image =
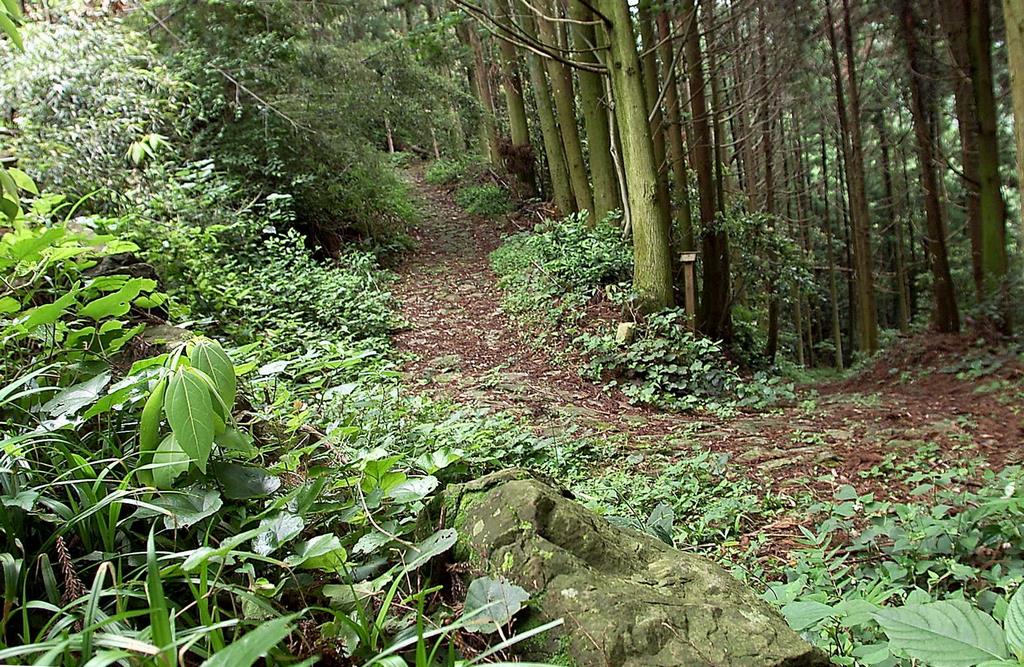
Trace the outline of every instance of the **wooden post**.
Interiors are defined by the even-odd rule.
[[[690,331],[696,332],[696,309],[695,286],[695,265],[697,257],[697,252],[681,252],[681,260],[684,270],[685,293],[684,300],[684,305],[689,323]]]

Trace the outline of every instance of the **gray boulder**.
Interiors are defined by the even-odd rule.
[[[449,486],[431,509],[431,522],[458,529],[459,539],[454,552],[455,560],[467,563],[470,573],[504,578],[530,591],[533,601],[518,628],[532,627],[561,617],[565,624],[516,647],[523,658],[567,665],[602,667],[664,667],[721,665],[802,667],[828,665],[826,657],[801,639],[775,610],[722,568],[707,559],[675,550],[654,537],[614,526],[523,471],[507,470],[465,484]]]

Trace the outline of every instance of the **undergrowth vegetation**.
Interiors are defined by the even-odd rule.
[[[499,285],[505,292],[503,308],[535,327],[545,329],[568,327],[583,358],[582,374],[621,392],[632,402],[679,410],[703,409],[724,415],[738,408],[759,408],[795,398],[791,385],[764,372],[745,377],[720,343],[691,333],[684,311],[672,308],[638,318],[625,338],[610,330],[615,324],[606,320],[587,322],[588,306],[604,302],[620,313],[631,313],[628,281],[632,271],[632,253],[613,217],[592,224],[585,215],[574,215],[558,221],[546,221],[530,231],[510,236],[491,256],[492,265],[499,276]]]

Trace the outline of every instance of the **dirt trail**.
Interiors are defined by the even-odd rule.
[[[528,344],[529,332],[521,332],[500,308],[501,295],[487,257],[505,234],[516,231],[515,222],[485,220],[465,213],[454,202],[450,189],[426,184],[418,167],[410,175],[422,202],[423,220],[412,232],[418,245],[398,269],[399,281],[394,289],[409,327],[395,337],[398,348],[414,354],[404,371],[413,390],[446,395],[460,402],[517,412],[545,433],[576,426],[614,438],[626,449],[671,455],[675,449],[699,447],[729,454],[752,477],[773,486],[791,484],[824,492],[842,482],[885,489],[885,471],[930,443],[939,446],[935,466],[977,449],[996,464],[1018,460],[1024,439],[1024,372],[1018,359],[1002,359],[993,373],[974,379],[957,379],[956,369],[942,368],[945,358],[961,359],[964,341],[941,340],[938,351],[928,338],[917,353],[884,357],[863,375],[845,383],[805,390],[796,405],[725,420],[699,415],[670,414],[634,406],[579,377],[576,370]]]

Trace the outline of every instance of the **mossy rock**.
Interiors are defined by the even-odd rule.
[[[430,523],[458,529],[459,535],[453,558],[470,564],[472,570],[506,578],[531,592],[533,601],[522,624],[527,627],[562,618],[565,624],[518,648],[526,659],[592,667],[662,667],[722,665],[803,667],[828,665],[827,658],[800,638],[773,608],[713,561],[678,551],[650,536],[610,524],[524,471],[508,470],[461,485],[451,485],[430,507]]]

